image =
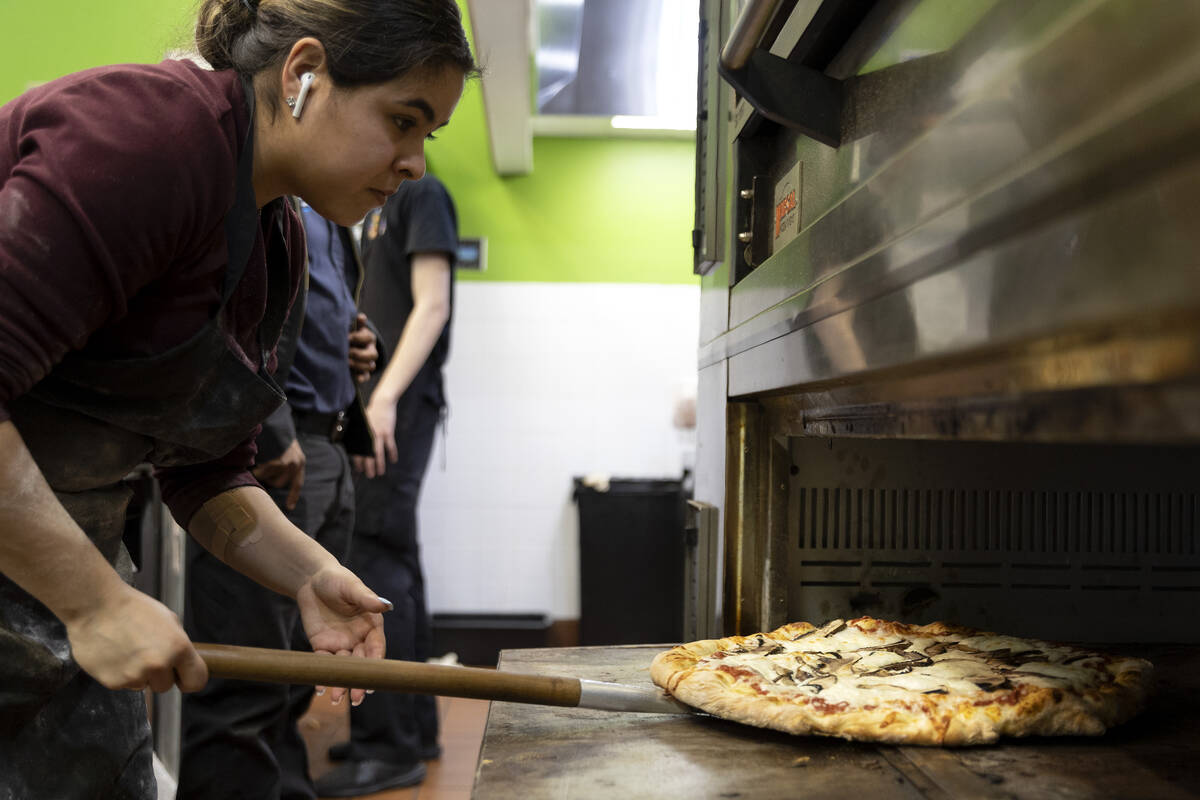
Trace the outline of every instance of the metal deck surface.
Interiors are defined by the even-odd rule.
[[[1143,648],[1124,646],[1119,651],[1148,657],[1157,666],[1158,687],[1145,712],[1103,737],[1011,740],[999,746],[957,749],[877,746],[824,738],[793,736],[702,716],[619,713],[495,702],[491,705],[472,796],[478,800],[573,800],[585,798],[880,798],[1200,798],[1200,677],[1200,648],[1159,646]],[[649,663],[664,645],[552,648],[502,651],[499,668],[506,671],[568,676],[649,686]]]

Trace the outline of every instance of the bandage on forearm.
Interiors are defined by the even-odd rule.
[[[252,509],[241,501],[236,492],[224,492],[207,501],[194,516],[190,528],[192,535],[220,560],[224,561],[228,547],[242,547],[259,541],[263,536]]]

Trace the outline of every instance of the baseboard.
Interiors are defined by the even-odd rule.
[[[439,656],[449,652],[457,653],[460,663],[471,666],[495,667],[497,663],[500,651],[506,649],[576,646],[579,640],[579,623],[577,619],[551,620],[548,615],[539,613],[494,614],[488,613],[435,613],[432,618],[433,636],[433,654]]]
[[[580,638],[580,619],[560,619],[552,621],[548,634],[548,647],[574,647],[579,646]]]

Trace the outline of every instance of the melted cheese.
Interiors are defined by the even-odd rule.
[[[982,699],[997,691],[1009,691],[1022,684],[1050,688],[1082,688],[1098,684],[1107,675],[1098,667],[1097,657],[1079,658],[1081,650],[1009,637],[957,636],[904,638],[884,632],[865,632],[852,625],[822,636],[821,631],[835,631],[840,621],[794,640],[776,639],[751,637],[745,643],[746,651],[738,648],[715,653],[700,661],[698,669],[717,669],[722,666],[748,669],[761,677],[756,689],[773,696],[819,698],[825,704],[845,703],[852,707],[890,702],[912,701],[914,694],[934,693]]]

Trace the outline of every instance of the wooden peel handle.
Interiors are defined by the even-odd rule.
[[[294,684],[370,689],[559,706],[576,707],[581,699],[579,679],[507,673],[494,670],[394,660],[361,658],[217,644],[195,643],[195,647],[206,663],[211,677]]]

